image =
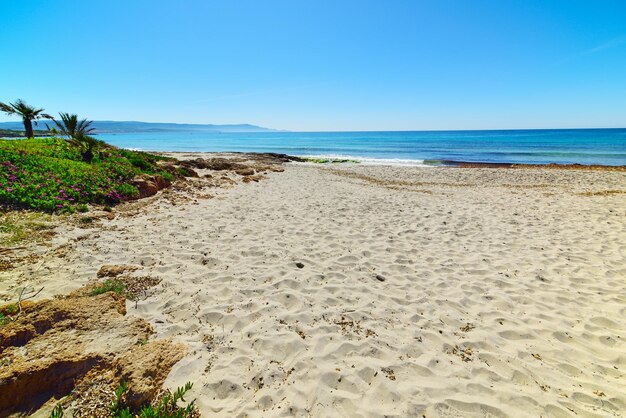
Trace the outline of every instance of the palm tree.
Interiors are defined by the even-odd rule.
[[[92,133],[95,129],[90,126],[93,122],[86,119],[79,120],[77,115],[61,112],[59,114],[61,121],[53,120],[59,133],[73,139],[77,139],[77,137],[84,136]]]
[[[100,144],[100,141],[88,135],[96,129],[91,127],[92,122],[86,119],[79,120],[77,115],[61,112],[60,114],[61,121],[53,120],[56,126],[56,128],[49,129],[54,132],[68,137],[68,141],[81,149],[82,158],[84,162],[91,163],[94,156],[93,152],[95,147]]]
[[[18,115],[22,117],[25,130],[25,135],[28,139],[33,137],[33,121],[37,126],[37,119],[53,119],[50,115],[43,113],[44,109],[38,109],[28,105],[23,100],[19,99],[12,103],[6,103],[0,102],[0,111],[4,112],[9,115]]]

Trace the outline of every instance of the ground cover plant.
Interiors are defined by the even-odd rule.
[[[132,413],[130,408],[124,405],[123,397],[128,389],[126,383],[122,382],[115,391],[116,399],[111,408],[111,415],[116,418],[132,418],[136,416],[140,418],[194,418],[195,404],[193,400],[184,407],[178,405],[179,400],[185,402],[184,396],[194,385],[189,382],[172,393],[168,392],[164,393],[160,398],[155,400],[152,403],[142,406],[138,414]]]
[[[127,382],[122,382],[115,390],[115,400],[110,408],[110,418],[191,418],[200,417],[195,405],[195,401],[191,401],[185,406],[178,406],[179,401],[185,402],[184,395],[193,387],[192,383],[188,382],[183,386],[178,388],[174,392],[166,391],[158,396],[149,403],[143,406],[137,411],[132,411],[131,408],[125,405],[124,396],[128,390]],[[57,404],[50,413],[49,418],[62,418],[64,415],[64,410],[61,404]]]
[[[122,281],[114,279],[108,279],[101,284],[96,287],[90,292],[90,296],[94,296],[111,291],[118,294],[123,295],[126,290],[126,285]]]
[[[132,198],[139,192],[132,184],[132,178],[142,174],[154,175],[159,174],[171,181],[175,176],[165,171],[156,163],[167,158],[142,152],[118,149],[98,140],[93,149],[93,157],[89,162],[85,162],[84,149],[74,141],[52,137],[50,138],[32,138],[17,140],[8,139],[0,140],[0,204],[10,205],[53,212],[72,212],[78,209],[83,209],[85,204],[93,203],[110,205]]]

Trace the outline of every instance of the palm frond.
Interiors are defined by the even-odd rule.
[[[42,113],[45,110],[41,108],[36,108],[29,105],[21,99],[17,99],[14,103],[6,103],[0,102],[0,111],[4,112],[11,115],[15,114],[21,116],[23,119],[34,120],[42,118],[51,118],[49,115]]]
[[[37,109],[27,104],[22,100],[18,98],[14,103],[10,103],[14,110],[24,118],[27,119],[33,119],[34,116]]]
[[[16,113],[15,109],[9,104],[3,103],[5,102],[0,102],[0,111],[1,111],[10,115],[12,115]]]
[[[93,122],[86,119],[82,119],[78,124],[77,127],[77,131],[83,133],[83,134],[87,134],[91,133],[95,131],[95,128],[90,127],[90,126]]]
[[[74,139],[78,139],[78,138],[86,135],[91,133],[96,129],[89,127],[93,122],[86,119],[79,120],[77,114],[71,114],[63,112],[60,112],[60,121],[54,120],[55,123],[59,129],[60,132],[64,135]]]

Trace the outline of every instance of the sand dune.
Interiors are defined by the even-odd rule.
[[[75,229],[61,234],[74,248],[64,259],[47,258],[32,277],[33,265],[17,271],[22,280],[44,285],[48,295],[84,285],[104,263],[143,265],[141,272],[163,279],[154,295],[129,306],[129,314],[140,315],[154,325],[158,338],[171,336],[188,346],[188,355],[174,367],[166,383],[172,386],[195,381],[192,393],[205,416],[396,416],[400,417],[523,416],[623,416],[626,405],[626,194],[600,192],[626,189],[626,173],[531,170],[288,165],[284,173],[271,173],[264,181],[208,191],[215,197],[178,202],[162,198],[92,229]],[[70,273],[75,282],[60,281]]]

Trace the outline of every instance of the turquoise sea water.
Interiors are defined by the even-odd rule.
[[[626,165],[626,129],[586,129],[582,130],[512,130],[490,131],[427,131],[405,132],[290,132],[226,133],[189,131],[183,132],[161,132],[96,135],[101,139],[120,147],[156,151],[214,151],[271,152],[302,156],[316,156],[350,158],[372,163],[419,165],[426,160],[447,160],[481,162],[526,163],[564,163]]]

